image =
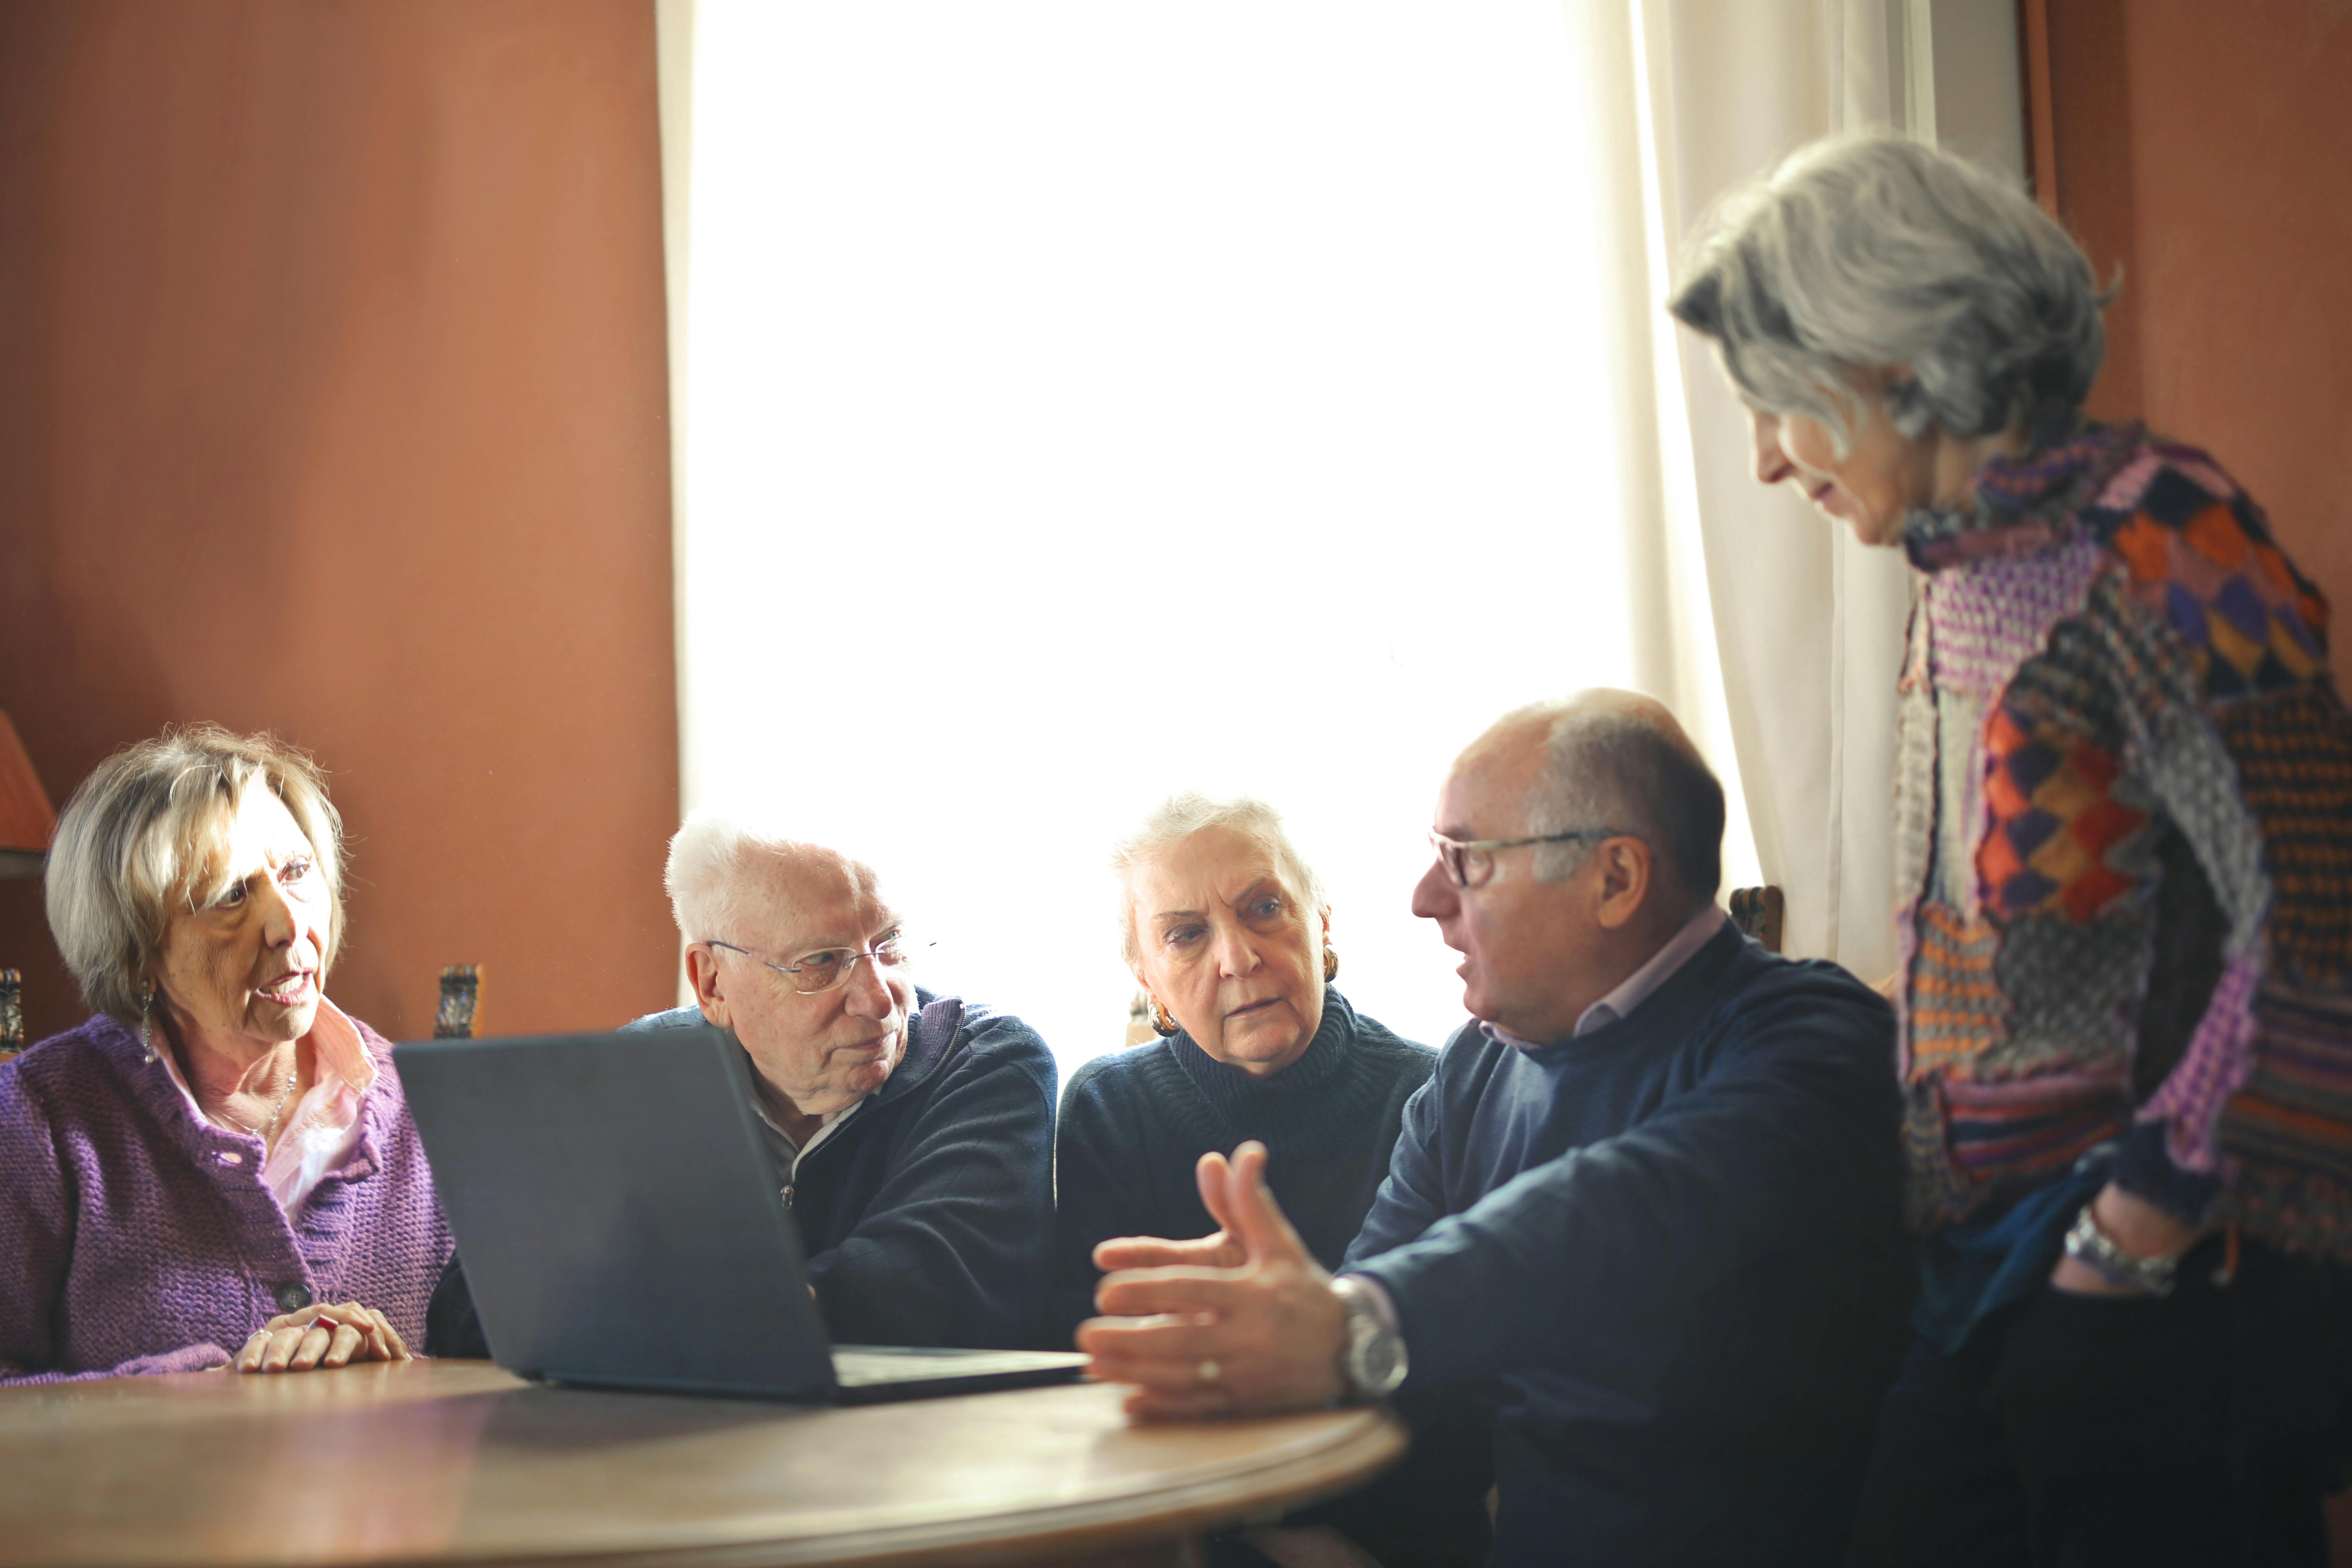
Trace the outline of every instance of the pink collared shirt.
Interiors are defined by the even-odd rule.
[[[1580,1037],[1629,1016],[1699,951],[1727,922],[1728,915],[1711,902],[1702,906],[1681,929],[1636,970],[1580,1015],[1570,1037]],[[1524,1041],[1496,1025],[1481,1022],[1481,1031],[1491,1040],[1522,1048],[1533,1048],[1541,1042]]]
[[[288,1108],[286,1123],[261,1172],[263,1182],[290,1220],[328,1170],[349,1159],[361,1135],[361,1107],[375,1080],[376,1069],[352,1021],[322,994],[309,1038],[314,1048],[314,1082],[299,1102]],[[205,1116],[173,1053],[158,1044],[155,1053],[199,1121],[222,1126]]]

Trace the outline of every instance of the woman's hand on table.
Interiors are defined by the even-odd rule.
[[[234,1359],[233,1369],[239,1373],[296,1372],[341,1367],[354,1361],[404,1361],[415,1359],[402,1337],[381,1312],[356,1303],[315,1305],[273,1318],[247,1340]]]

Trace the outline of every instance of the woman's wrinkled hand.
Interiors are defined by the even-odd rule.
[[[415,1359],[403,1339],[383,1313],[352,1301],[341,1304],[319,1304],[270,1319],[246,1342],[233,1361],[238,1373],[302,1372],[319,1368],[339,1368],[355,1360],[391,1362]]]

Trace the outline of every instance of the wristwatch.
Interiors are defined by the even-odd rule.
[[[2125,1251],[2097,1225],[2092,1204],[2085,1202],[2064,1238],[2064,1254],[2086,1265],[2112,1283],[2158,1297],[2168,1295],[2173,1289],[2179,1260],[2177,1256],[2139,1257]]]
[[[1331,1284],[1345,1310],[1346,1341],[1340,1363],[1352,1398],[1361,1401],[1383,1399],[1402,1384],[1408,1373],[1408,1356],[1402,1338],[1381,1310],[1373,1291],[1354,1276],[1340,1276]]]

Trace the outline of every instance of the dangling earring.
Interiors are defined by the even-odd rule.
[[[1339,965],[1339,958],[1334,948],[1327,942],[1324,948],[1323,958],[1323,977],[1327,984],[1336,979]]]
[[[155,989],[152,982],[140,998],[141,1011],[140,1037],[145,1062],[152,1065],[156,1059],[151,1036],[151,1019],[154,1000]]]
[[[1155,996],[1150,1003],[1150,1018],[1152,1026],[1157,1034],[1162,1037],[1171,1037],[1179,1032],[1179,1026]]]

